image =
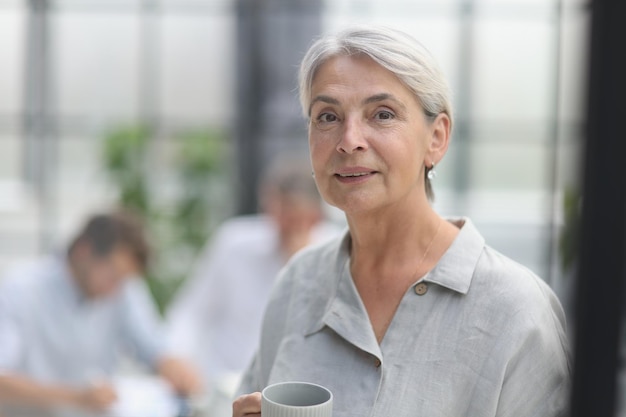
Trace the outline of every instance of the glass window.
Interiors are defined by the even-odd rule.
[[[138,94],[141,84],[140,72],[141,54],[139,39],[140,33],[140,20],[138,15],[126,13],[97,13],[63,10],[52,14],[50,37],[52,54],[51,59],[52,74],[55,80],[54,89],[57,99],[59,113],[64,116],[92,123],[114,120],[126,120],[137,117],[139,109],[139,101]]]
[[[229,121],[234,112],[235,75],[234,67],[235,51],[235,18],[229,14],[200,14],[196,16],[189,14],[182,14],[163,15],[161,22],[162,45],[158,62],[158,70],[160,82],[160,108],[163,117],[187,123],[205,124],[209,123],[223,125]]]
[[[21,111],[22,105],[22,94],[23,86],[25,81],[23,76],[24,72],[25,30],[25,23],[26,15],[23,9],[16,7],[8,7],[8,5],[0,4],[0,65],[2,69],[0,73],[0,123],[14,123],[14,120],[8,120],[9,117],[13,118]]]

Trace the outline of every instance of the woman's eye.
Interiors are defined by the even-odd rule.
[[[331,113],[322,113],[322,114],[318,116],[317,120],[320,122],[325,123],[335,122],[337,120],[337,116]]]
[[[390,120],[394,118],[395,117],[393,113],[389,111],[381,110],[383,111],[380,111],[375,114],[375,118],[379,120]]]

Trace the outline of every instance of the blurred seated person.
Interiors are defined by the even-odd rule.
[[[145,271],[149,256],[149,249],[140,223],[127,212],[93,215],[71,243],[66,253],[60,256],[54,255],[13,267],[0,283],[0,402],[4,407],[2,416],[31,415],[18,410],[30,409],[42,412],[64,409],[73,409],[91,412],[106,410],[116,401],[116,394],[110,380],[116,373],[116,365],[123,354],[130,354],[171,384],[172,388],[181,395],[190,395],[200,389],[200,379],[188,363],[165,353],[165,337],[159,317],[146,285],[139,277]]]
[[[295,252],[312,243],[321,242],[341,233],[343,227],[331,221],[325,216],[321,199],[312,176],[308,156],[287,154],[276,157],[262,177],[258,189],[258,197],[261,213],[230,218],[217,229],[201,254],[191,275],[171,305],[167,315],[168,319],[171,349],[191,359],[202,368],[205,381],[235,383],[252,358],[258,341],[262,315],[274,280],[285,263]]]

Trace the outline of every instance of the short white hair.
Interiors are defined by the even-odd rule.
[[[391,72],[414,94],[422,106],[426,115],[432,118],[443,112],[448,115],[452,126],[452,110],[449,86],[435,59],[427,49],[414,38],[403,32],[383,26],[354,26],[335,33],[324,36],[315,41],[309,49],[301,62],[299,74],[299,93],[301,106],[305,117],[309,118],[312,82],[319,67],[328,60],[337,56],[366,55]]]

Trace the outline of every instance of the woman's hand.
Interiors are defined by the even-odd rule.
[[[256,391],[255,393],[239,396],[233,403],[233,412],[232,417],[241,417],[245,416],[254,417],[261,417],[261,393]]]

